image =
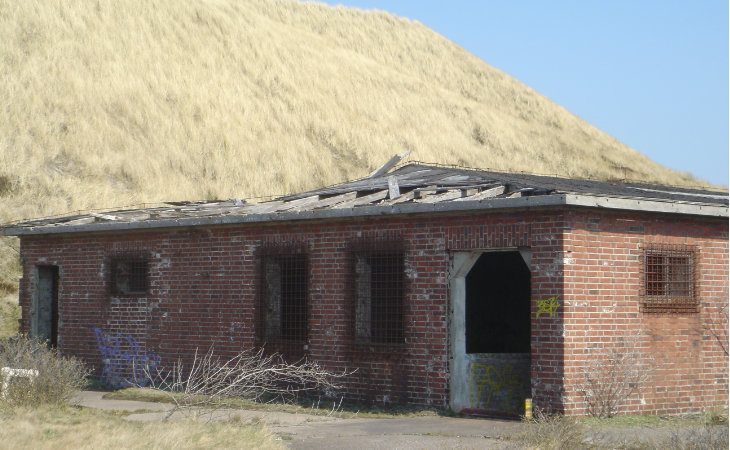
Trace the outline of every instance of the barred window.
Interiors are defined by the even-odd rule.
[[[120,296],[146,294],[148,289],[148,262],[146,257],[138,255],[127,255],[110,258],[110,288],[111,294]]]
[[[306,255],[302,253],[287,253],[288,248],[263,248],[260,253],[260,270],[258,324],[258,337],[262,344],[267,344],[270,350],[281,353],[288,357],[297,358],[302,356],[308,339],[308,268]]]
[[[401,242],[372,242],[364,241],[350,246],[349,256],[350,262],[350,281],[351,289],[354,341],[359,344],[395,345],[404,343],[404,313],[405,279],[403,250]]]
[[[695,252],[693,247],[672,245],[655,245],[644,248],[643,256],[643,289],[642,296],[645,309],[650,310],[696,310],[697,302],[695,291]]]

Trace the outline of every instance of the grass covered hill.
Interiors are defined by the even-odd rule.
[[[410,149],[413,159],[503,170],[597,178],[630,178],[670,184],[701,184],[690,175],[665,168],[593,127],[510,76],[485,63],[422,24],[386,13],[287,1],[261,0],[120,0],[31,0],[0,2],[0,223],[94,207],[109,207],[167,200],[226,198],[290,193],[363,176],[393,155]],[[17,268],[14,242],[6,239],[0,247],[0,287]]]

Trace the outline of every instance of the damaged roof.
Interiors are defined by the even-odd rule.
[[[459,211],[566,206],[601,208],[720,217],[728,217],[728,194],[724,192],[631,183],[604,182],[522,174],[513,174],[410,163],[390,172],[333,186],[257,203],[249,203],[240,199],[199,202],[170,202],[158,207],[78,214],[64,217],[35,220],[3,226],[0,230],[4,235],[23,235],[209,225],[336,218]]]

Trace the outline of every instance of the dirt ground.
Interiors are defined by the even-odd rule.
[[[516,438],[530,431],[531,424],[514,421],[488,419],[438,416],[393,418],[332,417],[310,414],[256,410],[232,410],[222,409],[199,415],[204,419],[211,420],[229,419],[235,416],[244,423],[260,423],[280,437],[285,444],[294,449],[476,449],[524,448],[525,443]],[[665,426],[641,426],[587,428],[582,438],[580,447],[623,448],[640,446],[644,448],[661,448],[671,437],[679,432],[674,424]],[[131,412],[125,420],[161,420],[171,408],[170,404],[123,400],[103,399],[103,392],[81,391],[75,400],[80,406]],[[712,431],[727,434],[727,425],[721,425]],[[177,412],[171,416],[171,420],[183,417],[188,413]]]

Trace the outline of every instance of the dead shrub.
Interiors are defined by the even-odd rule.
[[[57,405],[68,401],[74,392],[84,386],[88,372],[83,362],[73,357],[60,356],[56,349],[48,347],[45,342],[23,335],[20,335],[0,341],[0,367],[8,367],[13,369],[36,370],[38,375],[32,378],[20,377],[13,377],[8,384],[6,390],[0,396],[0,404],[7,407],[26,406],[34,407],[44,404]]]
[[[588,356],[589,363],[583,369],[583,382],[581,388],[584,394],[588,413],[592,416],[603,418],[611,417],[619,412],[624,403],[648,378],[653,368],[653,361],[644,359],[639,347],[640,334],[626,338],[622,338],[610,347],[592,351]]]
[[[658,448],[669,448],[679,450],[725,450],[729,448],[728,427],[719,426],[705,425],[699,426],[685,427],[674,429],[667,441],[658,446]]]
[[[321,392],[332,398],[340,386],[337,381],[352,372],[333,373],[323,368],[315,362],[304,360],[294,363],[288,363],[280,354],[266,354],[263,349],[256,351],[244,351],[225,361],[214,354],[212,349],[203,355],[195,354],[192,364],[188,368],[179,362],[170,370],[158,368],[152,373],[148,373],[148,377],[151,381],[149,388],[166,393],[175,405],[165,417],[164,421],[178,410],[188,410],[192,408],[204,408],[208,411],[227,406],[230,398],[244,398],[256,401],[278,399],[289,400],[304,392]]]
[[[704,413],[705,425],[723,425],[728,426],[730,417],[729,416],[729,412],[727,408],[714,408]]]
[[[527,431],[517,436],[517,440],[526,448],[546,450],[553,450],[586,448],[584,431],[582,427],[575,419],[558,414],[549,414],[536,408],[533,419],[527,419],[524,421],[528,424]]]
[[[730,329],[729,324],[730,320],[728,305],[724,304],[719,310],[714,319],[710,313],[706,317],[704,327],[706,331],[714,338],[722,350],[725,356],[729,356],[728,347],[728,333]]]

